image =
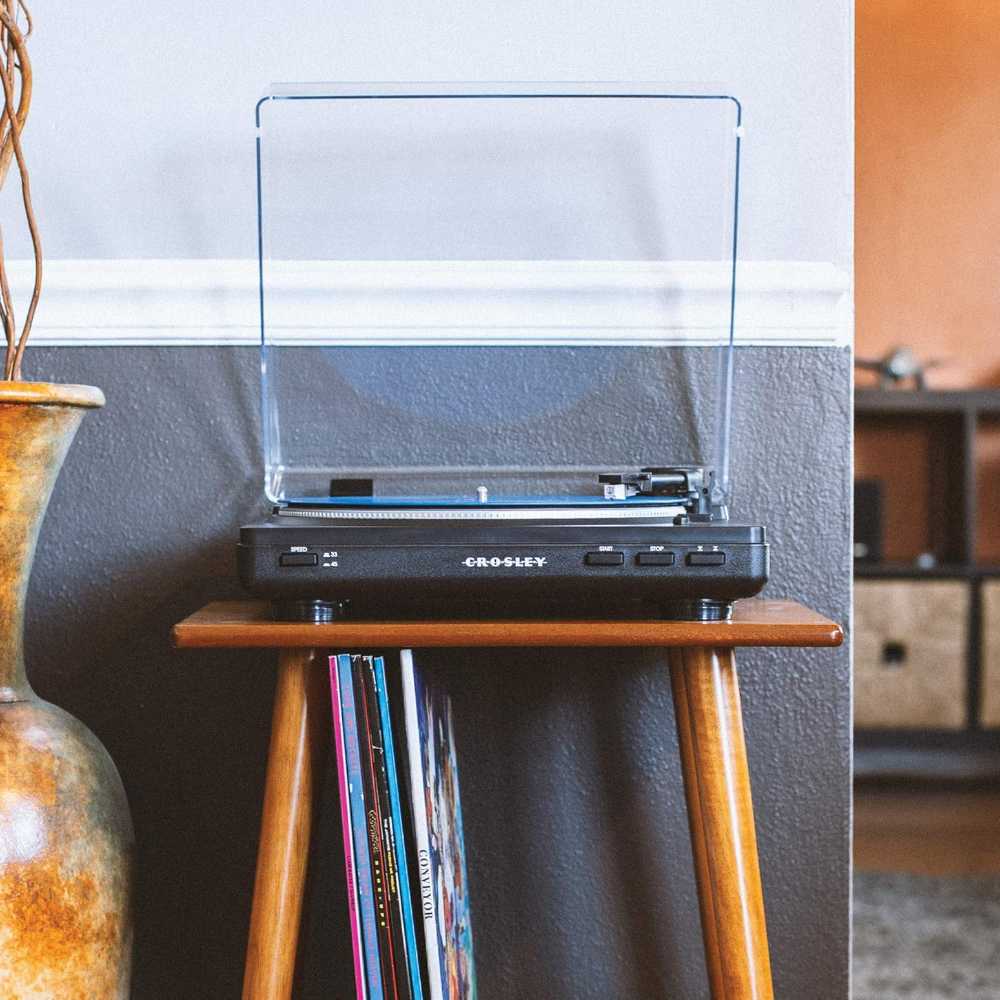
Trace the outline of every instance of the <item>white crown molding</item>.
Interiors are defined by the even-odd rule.
[[[468,344],[515,343],[608,344],[716,343],[725,333],[729,293],[727,268],[717,265],[686,263],[541,261],[535,262],[361,262],[281,262],[268,270],[268,324],[280,342]],[[184,259],[47,260],[44,289],[31,342],[37,346],[176,346],[255,345],[259,342],[258,268],[255,260]],[[735,343],[750,346],[845,346],[851,341],[852,315],[849,275],[830,264],[795,261],[744,262],[738,269]],[[9,266],[14,293],[22,308],[31,283],[31,262],[15,261]]]

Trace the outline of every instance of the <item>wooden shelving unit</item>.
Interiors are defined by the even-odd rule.
[[[982,433],[991,427],[1000,428],[1000,391],[914,391],[869,389],[855,392],[855,412],[857,467],[865,473],[864,447],[881,436],[880,451],[896,435],[903,449],[919,439],[923,495],[907,494],[913,516],[905,525],[905,531],[924,534],[925,543],[920,550],[934,557],[934,565],[923,567],[913,558],[890,558],[878,563],[855,562],[855,581],[895,581],[900,582],[959,581],[968,587],[968,617],[963,650],[964,684],[964,723],[961,727],[891,726],[855,729],[856,773],[859,777],[1000,778],[1000,728],[983,723],[982,711],[985,680],[983,646],[983,587],[1000,580],[1000,566],[995,559],[983,559],[977,529],[981,467],[977,459]],[[886,508],[893,504],[893,489],[886,488]],[[856,670],[872,669],[870,664],[856,661]],[[888,468],[885,477],[890,478],[896,470]],[[899,512],[893,512],[899,527]]]

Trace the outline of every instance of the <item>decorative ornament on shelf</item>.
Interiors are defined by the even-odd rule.
[[[34,256],[34,284],[21,327],[17,323],[0,239],[0,316],[6,339],[4,378],[0,382],[0,942],[0,981],[3,997],[86,997],[90,1000],[126,1000],[130,993],[132,930],[131,896],[133,833],[125,792],[113,761],[95,736],[79,720],[37,696],[27,680],[23,653],[24,609],[37,538],[54,483],[84,414],[104,404],[103,394],[95,387],[22,381],[22,360],[41,292],[42,258],[22,140],[31,100],[32,74],[26,43],[33,24],[23,0],[0,0],[0,71],[5,106],[0,121],[0,188],[16,163]],[[59,608],[51,607],[42,616],[58,629]]]
[[[903,346],[895,349],[881,359],[854,358],[855,367],[874,372],[878,375],[880,389],[890,389],[900,387],[902,383],[909,379],[913,380],[913,388],[922,391],[927,389],[926,380],[926,371],[933,367],[937,367],[945,363],[942,359],[933,359],[922,363],[911,348]]]

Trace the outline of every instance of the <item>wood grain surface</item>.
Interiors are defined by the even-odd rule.
[[[242,1000],[287,1000],[292,996],[299,930],[317,782],[322,773],[322,759],[330,738],[328,674],[325,659],[313,650],[285,650],[280,655],[249,938]]]
[[[994,784],[975,786],[954,782],[935,786],[923,782],[903,785],[863,782],[854,789],[854,861],[858,871],[901,872],[932,876],[1000,875],[1000,792]]]
[[[486,621],[346,621],[324,624],[278,622],[272,619],[269,603],[252,601],[211,603],[174,627],[175,644],[181,648],[406,647],[595,646],[729,647],[742,646],[839,646],[844,639],[840,626],[795,602],[757,599],[737,602],[732,621],[710,623],[651,620],[607,621],[490,620]]]
[[[708,976],[713,1000],[774,1000],[749,776],[734,655],[731,649],[686,648],[671,651],[671,678],[701,915]]]

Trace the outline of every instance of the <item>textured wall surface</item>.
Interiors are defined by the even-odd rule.
[[[237,996],[241,977],[274,676],[272,656],[255,652],[175,652],[169,642],[170,625],[208,600],[238,596],[233,549],[238,525],[262,514],[255,352],[251,348],[36,349],[27,366],[31,377],[99,384],[108,395],[107,409],[87,417],[60,479],[41,538],[29,606],[28,667],[37,691],[80,717],[103,740],[120,767],[132,806],[139,843],[135,996],[144,1000]],[[425,654],[450,673],[456,705],[478,960],[483,1000],[708,997],[666,665],[650,654],[596,650],[581,654],[508,650],[468,656],[459,652]],[[777,996],[815,1000],[846,1000],[848,971],[850,695],[848,652],[840,651],[748,651],[740,659]],[[849,596],[849,359],[846,350],[739,350],[735,471],[739,516],[767,524],[773,546],[771,595],[797,598],[845,621]],[[350,965],[334,784],[328,783],[309,901],[301,999],[349,996]]]

